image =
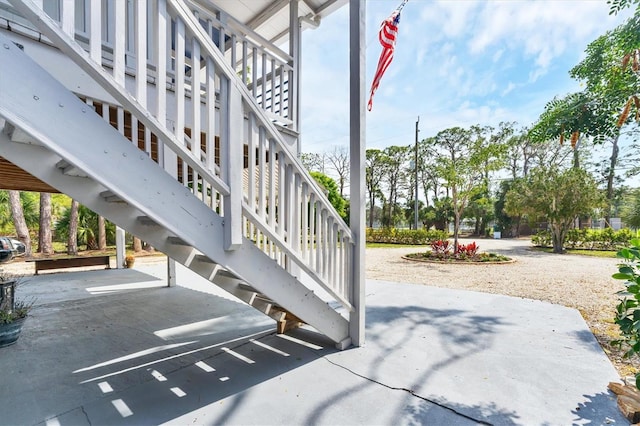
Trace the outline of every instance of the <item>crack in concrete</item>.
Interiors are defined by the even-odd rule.
[[[85,409],[83,404],[80,408],[82,412],[85,416],[89,425],[90,426],[92,425],[91,421],[88,414]]]
[[[482,425],[489,426],[494,426],[493,424],[470,416],[456,410],[455,409],[444,404],[420,395],[410,389],[391,386],[366,376],[356,372],[349,368],[339,364],[325,357],[321,357],[326,361],[335,366],[343,369],[356,376],[391,390],[404,391],[417,398],[446,410],[458,416],[475,422]]]

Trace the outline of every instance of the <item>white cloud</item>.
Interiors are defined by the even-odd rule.
[[[421,137],[428,137],[447,127],[480,124],[496,125],[501,121],[517,121],[525,127],[535,121],[553,95],[563,95],[577,89],[577,84],[569,79],[567,72],[580,59],[587,44],[624,18],[609,17],[606,2],[591,0],[467,1],[409,1],[403,13],[395,58],[383,79],[374,100],[374,110],[367,114],[367,146],[382,148],[391,144],[404,145],[412,142],[416,117],[421,116]],[[348,8],[346,7],[325,19],[318,30],[304,32],[302,47],[304,52],[302,86],[303,150],[317,152],[336,145],[348,145],[349,70],[348,57]],[[380,51],[377,36],[380,21],[387,17],[395,6],[386,1],[367,1],[367,90],[373,75]]]

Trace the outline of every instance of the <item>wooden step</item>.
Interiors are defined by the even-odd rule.
[[[73,165],[64,160],[60,160],[55,166],[62,171],[62,173],[68,176],[85,177],[89,177],[85,172]]]
[[[7,134],[12,142],[28,144],[35,145],[42,145],[35,140],[32,136],[25,132],[21,129],[14,126],[10,123],[3,120],[4,133]]]
[[[137,217],[138,222],[146,226],[155,226],[159,227],[160,225],[151,218],[150,217],[145,215],[142,215]]]
[[[100,196],[106,201],[112,203],[121,203],[126,204],[126,203],[121,197],[117,195],[113,192],[109,190],[100,193]]]

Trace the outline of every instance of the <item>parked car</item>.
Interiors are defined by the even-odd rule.
[[[15,251],[14,256],[24,256],[26,252],[26,248],[25,244],[21,242],[22,241],[16,239],[10,238],[10,241]]]
[[[16,250],[14,249],[12,244],[9,238],[5,237],[0,237],[0,263],[3,263],[11,261],[14,258]]]

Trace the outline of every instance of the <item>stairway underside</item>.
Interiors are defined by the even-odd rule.
[[[220,217],[190,191],[163,170],[143,152],[138,149],[0,33],[0,72],[0,116],[8,122],[0,138],[0,155],[54,188],[70,196],[168,255],[251,305],[277,319],[282,319],[282,312],[289,312],[343,346],[348,343],[348,321],[246,238],[237,250],[225,251],[224,244],[225,221],[242,219]]]

